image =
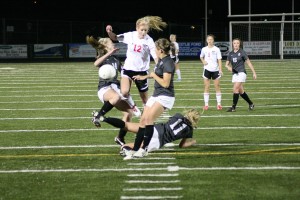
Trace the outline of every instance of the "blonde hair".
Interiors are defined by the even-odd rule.
[[[92,46],[92,47],[96,49],[97,53],[97,56],[100,57],[104,55],[108,52],[107,48],[107,44],[110,42],[110,38],[100,38],[97,40],[92,36],[86,36],[86,42]]]
[[[189,120],[193,127],[197,127],[197,125],[200,119],[200,112],[195,109],[188,109],[190,110],[185,110],[184,113],[184,117]]]
[[[146,16],[141,18],[136,21],[136,26],[139,27],[141,25],[147,25],[149,26],[149,30],[153,29],[158,31],[162,31],[162,28],[165,28],[167,25],[167,23],[163,21],[161,17],[157,16]]]

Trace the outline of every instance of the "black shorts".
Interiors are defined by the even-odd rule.
[[[136,80],[134,81],[137,88],[139,92],[147,92],[148,90],[148,79],[144,79],[146,80]],[[129,70],[124,70],[124,68],[122,74],[128,77],[132,80],[133,80],[133,76],[140,75],[147,75],[148,73],[148,71],[138,71],[140,72]]]
[[[212,72],[207,70],[208,69],[204,69],[202,77],[207,79],[211,79],[214,80],[218,79],[222,76],[219,74],[219,71]]]

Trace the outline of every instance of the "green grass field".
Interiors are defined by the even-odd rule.
[[[217,111],[213,84],[211,85],[210,110],[203,112],[198,128],[193,132],[198,145],[185,149],[180,149],[176,146],[170,146],[149,154],[147,158],[124,161],[119,154],[119,147],[113,142],[118,130],[104,123],[98,130],[91,122],[91,111],[99,109],[102,105],[97,96],[98,74],[92,64],[87,62],[73,63],[0,63],[0,200],[29,199],[81,199],[105,199],[109,200],[130,199],[208,199],[212,200],[227,199],[289,199],[300,199],[300,60],[286,60],[284,61],[252,61],[258,76],[258,80],[253,80],[251,71],[247,67],[248,73],[246,91],[255,104],[255,110],[249,113],[247,103],[240,97],[236,113],[227,113],[226,109],[232,104],[232,91],[231,74],[225,70],[221,82],[223,111]],[[182,61],[180,66],[183,80],[175,83],[176,97],[174,108],[160,117],[158,121],[166,121],[168,116],[182,111],[186,108],[198,108],[202,113],[203,95],[202,66],[199,61]],[[132,94],[138,106],[142,107],[136,88],[132,87]],[[107,116],[121,117],[121,113],[114,108]],[[128,133],[125,141],[133,141],[135,135]],[[149,94],[152,94],[153,80],[151,80]],[[137,117],[132,121],[138,121]]]

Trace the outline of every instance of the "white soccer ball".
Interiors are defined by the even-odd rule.
[[[99,72],[99,77],[102,79],[106,80],[113,79],[116,75],[116,71],[115,67],[109,64],[106,64],[102,65],[99,69],[98,74]]]

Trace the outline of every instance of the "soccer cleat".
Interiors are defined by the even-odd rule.
[[[141,112],[137,106],[135,104],[132,108],[132,110],[133,114],[137,117],[140,117],[141,116]]]
[[[144,157],[148,155],[147,149],[140,148],[140,149],[133,154],[133,157],[136,158],[140,158]]]
[[[234,107],[229,107],[231,108],[228,108],[227,112],[235,112],[236,111]]]
[[[208,110],[209,106],[203,106],[203,110]]]
[[[95,117],[92,118],[92,123],[97,127],[101,127],[100,120],[99,118]]]
[[[122,146],[120,151],[120,155],[124,157],[128,154],[128,152],[132,150],[129,146]]]
[[[129,151],[125,151],[125,158],[124,156],[123,160],[129,160],[134,159],[134,156],[133,155],[137,152],[132,150],[131,150]]]
[[[221,105],[217,105],[217,110],[222,110],[222,106]]]
[[[118,136],[114,138],[115,143],[116,143],[121,146],[122,146],[126,143],[125,142],[124,138],[119,138]]]
[[[249,105],[249,111],[254,110],[254,104],[250,104],[252,105]]]

